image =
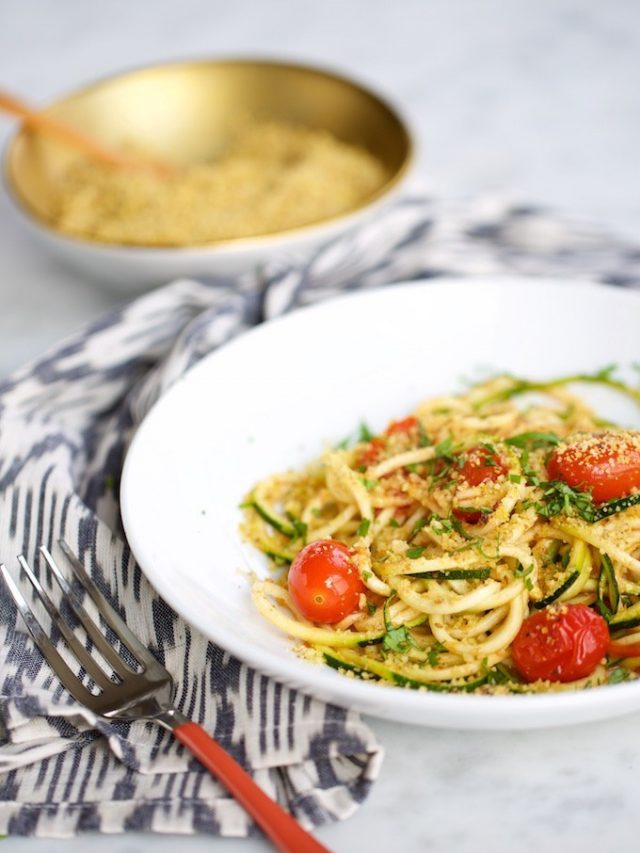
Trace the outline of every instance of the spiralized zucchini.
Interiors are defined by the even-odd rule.
[[[555,445],[577,434],[598,432],[604,423],[579,397],[567,390],[567,380],[536,384],[504,375],[473,387],[464,394],[428,400],[417,407],[413,417],[373,438],[365,429],[356,443],[327,451],[303,470],[278,474],[258,483],[246,498],[242,533],[278,567],[280,579],[253,581],[253,599],[260,614],[296,641],[301,653],[352,676],[410,688],[500,694],[578,689],[635,677],[635,659],[604,660],[591,677],[568,684],[544,682],[523,683],[512,665],[510,647],[527,616],[545,607],[568,603],[587,604],[605,616],[615,637],[633,637],[640,625],[640,506],[633,496],[622,505],[588,514],[582,504],[591,497],[579,494],[574,502],[561,491],[560,511],[545,465]],[[359,609],[336,625],[314,625],[298,613],[288,593],[285,566],[310,541],[335,538],[348,546],[364,586]],[[499,475],[473,486],[461,473],[468,454],[483,453],[488,466],[499,460]],[[604,382],[637,398],[639,394],[604,372],[581,379]]]

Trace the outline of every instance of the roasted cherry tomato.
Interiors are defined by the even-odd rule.
[[[365,589],[357,570],[350,558],[350,551],[345,545],[335,540],[328,539],[312,542],[300,551],[294,559],[289,570],[288,579],[289,592],[296,607],[305,618],[315,622],[331,624],[339,622],[346,616],[358,609],[360,595]]]
[[[392,421],[386,429],[386,434],[389,435],[400,434],[409,432],[418,424],[417,417],[411,416],[399,421]]]
[[[590,492],[595,502],[600,503],[627,496],[635,489],[640,488],[640,434],[610,431],[589,435],[555,451],[546,465],[550,479],[564,480],[571,487],[580,491]]]
[[[511,652],[514,665],[526,681],[546,680],[554,682],[570,682],[590,675],[607,652],[610,641],[608,626],[603,617],[584,604],[561,604],[551,606],[529,617],[525,620],[512,644]]]
[[[474,487],[486,482],[494,482],[507,473],[508,469],[506,465],[499,455],[482,446],[477,446],[470,449],[467,453],[460,471],[460,478],[466,481],[470,486]],[[483,513],[455,508],[451,511],[455,517],[469,524],[476,524],[481,521]]]

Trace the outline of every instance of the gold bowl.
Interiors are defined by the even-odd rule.
[[[374,93],[350,80],[322,69],[266,60],[235,59],[173,63],[127,72],[87,86],[52,104],[47,111],[112,147],[134,146],[179,167],[213,160],[225,146],[234,127],[244,116],[260,121],[278,121],[327,131],[338,140],[364,148],[384,165],[384,175],[374,192],[360,204],[338,215],[284,231],[181,247],[161,247],[109,244],[59,232],[53,215],[56,186],[78,154],[55,140],[22,127],[7,146],[4,166],[6,187],[22,220],[55,252],[93,278],[117,284],[120,289],[137,290],[181,275],[224,274],[250,271],[281,254],[296,256],[360,223],[394,196],[406,175],[413,155],[410,131],[395,109]]]

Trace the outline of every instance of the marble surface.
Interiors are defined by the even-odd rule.
[[[640,237],[640,172],[637,167],[640,109],[637,88],[640,69],[640,5],[634,0],[604,4],[597,0],[397,0],[393,4],[377,0],[233,0],[140,0],[136,4],[113,0],[106,6],[71,0],[35,4],[4,0],[0,6],[0,79],[2,86],[42,103],[79,83],[128,66],[195,55],[244,54],[276,55],[331,65],[360,77],[400,103],[411,120],[422,143],[417,179],[442,196],[459,197],[498,192],[518,199],[548,203],[570,214],[599,220],[617,232]],[[635,843],[640,715],[611,722],[543,732],[490,734],[439,731],[370,720],[387,752],[381,778],[361,810],[346,823],[323,829],[318,835],[332,850],[379,853],[400,842],[403,853],[432,850],[441,853],[532,851],[541,848],[568,853],[609,850]],[[0,378],[75,327],[124,299],[96,287],[44,256],[13,221],[5,198],[0,195]],[[179,844],[186,853],[215,849],[252,852],[269,849],[263,842],[127,835],[59,841],[12,840],[6,847],[19,853],[102,853],[167,853]],[[8,136],[10,124],[0,119],[0,138]]]

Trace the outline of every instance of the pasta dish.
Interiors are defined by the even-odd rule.
[[[532,693],[584,688],[634,679],[640,667],[640,431],[623,429],[603,420],[568,387],[575,381],[605,384],[640,401],[640,392],[617,379],[612,367],[599,372],[538,383],[505,375],[477,384],[463,393],[424,401],[410,416],[390,423],[384,431],[374,435],[363,423],[356,436],[328,450],[303,470],[273,474],[256,485],[244,501],[243,535],[271,560],[272,578],[252,580],[252,596],[259,613],[294,640],[301,654],[350,676],[415,689],[489,694]]]

